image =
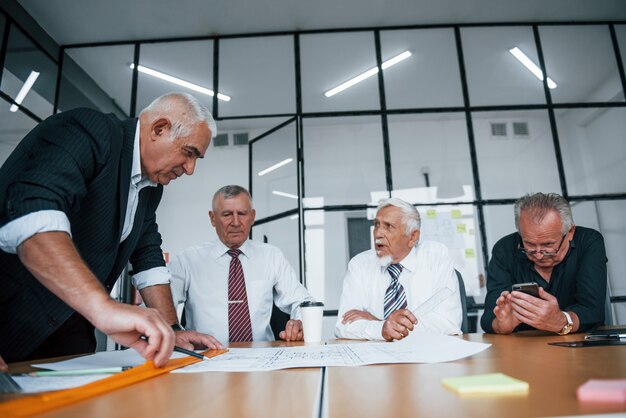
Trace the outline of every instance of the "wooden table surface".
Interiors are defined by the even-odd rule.
[[[559,336],[529,332],[508,336],[473,334],[462,336],[467,340],[493,344],[490,348],[474,356],[454,362],[434,364],[405,364],[326,368],[324,417],[522,417],[576,415],[626,412],[626,405],[580,403],[576,398],[576,388],[591,378],[626,378],[626,346],[571,348],[551,346],[547,342],[581,340],[583,335]],[[319,416],[321,368],[308,368],[265,372],[237,373],[213,372],[190,374],[167,374],[85,401],[40,416],[46,417],[173,417],[177,418],[214,416],[225,417],[303,417]],[[441,379],[449,377],[500,372],[530,383],[528,395],[485,395],[461,396],[443,387]],[[11,373],[29,370],[29,363],[10,364]]]

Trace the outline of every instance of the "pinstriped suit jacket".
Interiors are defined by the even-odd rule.
[[[137,272],[164,265],[160,235],[157,228],[155,212],[162,195],[162,186],[145,188],[140,191],[138,205],[131,234],[120,244],[129,191],[134,139],[137,120],[120,121],[113,115],[106,115],[90,109],[76,109],[52,116],[41,123],[26,136],[0,169],[0,226],[29,213],[41,210],[62,210],[70,219],[73,241],[83,259],[101,283],[110,290],[129,259]],[[39,283],[21,263],[16,255],[0,251],[0,353],[6,361],[18,361],[31,353],[72,314],[73,310]]]

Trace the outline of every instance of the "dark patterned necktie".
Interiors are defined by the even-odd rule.
[[[391,277],[391,282],[385,293],[384,304],[384,317],[386,320],[391,313],[398,309],[405,309],[407,305],[406,295],[403,286],[400,284],[398,279],[402,271],[402,264],[390,264],[387,269]]]
[[[251,322],[242,265],[238,257],[242,252],[238,249],[232,249],[227,252],[232,258],[230,263],[228,289],[228,308],[229,342],[243,342],[252,341],[252,335]]]

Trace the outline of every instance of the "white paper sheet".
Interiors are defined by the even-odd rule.
[[[92,375],[66,376],[33,377],[25,375],[23,376],[12,376],[13,379],[19,384],[23,391],[23,393],[32,393],[57,390],[73,388],[85,385],[111,376],[111,374],[96,374]]]
[[[127,366],[134,367],[142,364],[146,361],[138,352],[132,349],[126,349],[128,350],[108,351],[98,352],[94,354],[58,362],[50,363],[33,364],[32,367],[40,368],[58,371],[65,370],[79,370],[100,368],[109,367]],[[187,355],[174,352],[170,358],[178,358],[185,357]]]
[[[488,348],[490,344],[471,342],[455,337],[437,335],[416,331],[402,341],[391,343],[382,342],[346,343],[327,345],[310,345],[291,347],[231,348],[229,352],[216,357],[210,362],[201,362],[173,371],[175,373],[190,373],[212,371],[262,371],[302,367],[345,366],[357,366],[371,364],[394,363],[434,363],[458,360],[478,353]]]

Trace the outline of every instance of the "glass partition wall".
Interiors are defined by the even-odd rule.
[[[457,269],[462,272],[468,294],[479,308],[485,294],[485,271],[493,245],[500,237],[514,231],[512,205],[521,195],[531,192],[558,192],[571,200],[576,223],[602,231],[607,247],[611,295],[619,302],[626,293],[624,253],[626,249],[626,117],[624,61],[626,57],[626,22],[454,25],[303,32],[265,35],[234,35],[61,46],[58,57],[49,56],[23,30],[0,14],[0,31],[2,50],[0,157],[2,161],[36,123],[54,112],[85,106],[116,114],[119,118],[134,117],[153,99],[169,90],[189,91],[206,104],[217,118],[219,134],[193,175],[168,186],[157,214],[167,253],[216,237],[208,217],[213,193],[224,184],[242,184],[252,191],[257,218],[250,238],[279,246],[312,294],[326,304],[325,336],[331,335],[348,260],[358,252],[371,248],[372,220],[378,200],[393,195],[415,204],[423,218],[422,237],[443,242],[450,248]],[[19,92],[33,72],[40,73],[29,93],[18,101]],[[626,303],[614,303],[615,321],[626,322]]]

